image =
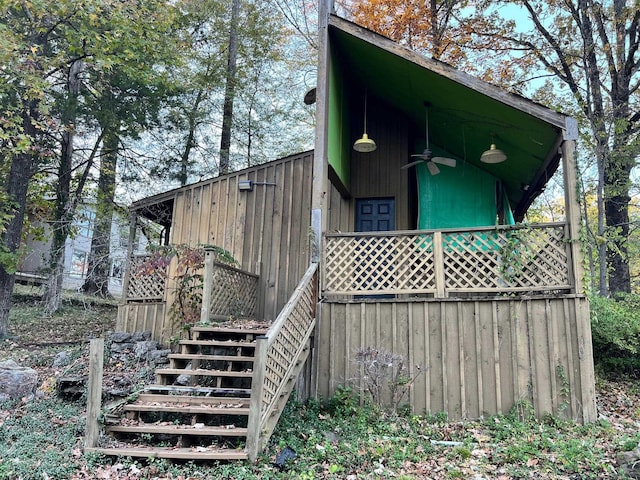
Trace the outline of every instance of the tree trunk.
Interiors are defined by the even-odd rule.
[[[36,159],[32,154],[22,153],[14,156],[11,165],[9,174],[5,186],[7,197],[16,204],[12,207],[13,216],[7,225],[5,231],[0,239],[0,244],[6,251],[8,259],[0,262],[0,338],[7,337],[9,326],[9,312],[11,308],[11,298],[15,281],[15,271],[18,261],[18,251],[20,246],[27,198],[28,183],[31,177]],[[25,108],[22,121],[24,133],[35,142],[37,132],[33,121],[37,118],[38,104],[34,99]]]
[[[237,30],[240,2],[239,0],[233,0],[231,18],[229,37],[229,44],[225,92],[223,112],[223,120],[221,136],[220,157],[220,174],[225,174],[230,172],[230,156],[231,134],[233,119],[233,107],[235,91],[237,53]]]
[[[114,209],[115,179],[119,141],[119,137],[114,127],[110,127],[109,131],[105,132],[104,141],[104,149],[101,161],[96,208],[96,215],[88,263],[88,271],[86,280],[82,287],[83,292],[104,297],[110,297],[108,287],[110,268],[110,245],[112,218]]]
[[[45,286],[44,299],[45,311],[50,314],[59,310],[62,300],[62,289],[64,270],[65,247],[76,209],[72,205],[70,196],[73,161],[75,124],[77,117],[77,101],[80,90],[80,82],[79,77],[82,67],[82,62],[76,61],[70,66],[67,79],[68,103],[64,110],[62,119],[65,130],[62,137],[61,157],[58,169],[58,182],[56,188],[55,210],[53,222],[52,244],[49,254],[49,277]]]

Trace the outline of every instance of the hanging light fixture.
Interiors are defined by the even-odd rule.
[[[507,158],[506,154],[501,150],[497,148],[495,143],[492,142],[489,149],[483,152],[480,158],[481,162],[489,164],[495,164],[500,163],[506,160]]]
[[[357,139],[354,144],[353,147],[355,151],[365,153],[375,151],[377,147],[375,141],[369,138],[366,132],[367,112],[367,95],[365,92],[364,111],[364,132],[361,138]]]

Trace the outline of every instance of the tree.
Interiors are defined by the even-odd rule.
[[[2,192],[0,196],[7,200],[0,216],[3,220],[0,241],[0,339],[8,334],[8,318],[23,229],[29,181],[38,166],[51,156],[50,143],[45,133],[52,123],[50,115],[51,99],[47,94],[51,87],[51,80],[67,60],[61,59],[55,47],[55,42],[64,24],[61,20],[72,14],[67,5],[59,4],[49,10],[40,5],[8,0],[2,0],[0,6],[4,12],[0,24],[3,40],[0,44],[0,57],[3,67],[0,73],[0,103],[3,107],[2,124],[2,133],[0,137],[0,169],[8,172],[6,179],[0,182]]]
[[[220,173],[225,174],[230,172],[229,158],[231,142],[231,132],[233,120],[233,108],[235,92],[237,64],[238,44],[238,21],[240,5],[239,0],[232,0],[227,61],[224,101],[220,150]]]
[[[597,161],[598,205],[599,218],[598,235],[603,241],[600,247],[600,295],[629,292],[631,287],[627,241],[630,233],[629,205],[630,201],[631,173],[640,152],[638,137],[640,115],[638,107],[638,89],[640,85],[640,9],[623,0],[618,0],[605,4],[589,0],[559,1],[526,1],[512,2],[520,5],[529,17],[532,27],[528,32],[508,34],[501,32],[499,37],[512,44],[518,52],[518,58],[521,63],[527,62],[530,73],[533,68],[544,71],[558,80],[567,88],[572,98],[576,114],[590,133],[592,151]],[[482,36],[491,36],[496,32],[486,31]]]
[[[433,57],[456,65],[460,64],[466,55],[462,47],[471,40],[467,29],[456,21],[455,13],[466,7],[468,2],[464,0],[407,0],[355,0],[348,3],[347,7],[355,22],[388,37],[397,42],[401,43],[414,50],[427,53]]]
[[[631,173],[639,153],[638,130],[640,115],[638,107],[640,30],[640,10],[635,2],[620,0],[604,3],[587,0],[539,0],[462,2],[450,1],[354,0],[346,3],[357,22],[418,50],[429,52],[435,57],[519,93],[528,89],[537,99],[550,106],[557,105],[578,118],[597,162],[599,224],[595,235],[599,240],[600,294],[627,292],[631,289],[627,243],[630,231],[629,212]],[[553,79],[540,86],[542,78]]]
[[[111,12],[111,21],[119,30],[121,42],[110,43],[87,69],[87,81],[93,93],[86,106],[95,118],[104,140],[102,145],[95,207],[96,215],[88,263],[88,275],[81,289],[87,293],[109,297],[108,280],[110,269],[110,237],[115,198],[117,161],[123,138],[137,139],[141,132],[158,123],[159,113],[165,101],[173,95],[173,83],[167,71],[180,63],[179,46],[172,38],[177,24],[174,9],[161,0],[149,0],[142,5],[126,3],[125,8]]]

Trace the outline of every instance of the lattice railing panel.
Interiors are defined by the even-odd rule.
[[[157,262],[152,265],[148,263],[153,261],[153,257],[149,256],[133,256],[130,260],[129,267],[130,271],[126,295],[126,301],[152,301],[163,300],[166,288],[167,267],[167,263]]]
[[[546,224],[541,226],[484,228],[437,232],[381,232],[374,234],[330,234],[326,236],[324,265],[325,271],[324,290],[326,294],[349,295],[372,294],[427,293],[443,292],[446,296],[453,292],[541,291],[570,288],[567,251],[563,224]],[[442,258],[440,265],[435,264],[436,258]]]
[[[291,297],[265,336],[257,338],[249,417],[248,422],[247,449],[250,458],[254,459],[259,451],[263,448],[273,431],[289,396],[293,390],[296,376],[299,375],[309,351],[309,341],[315,325],[315,307],[317,302],[318,264],[314,263],[309,268]]]
[[[471,232],[452,232],[443,235],[443,248],[445,279],[445,289],[462,291],[507,290],[511,289],[530,290],[565,288],[569,285],[566,248],[564,240],[564,231],[562,226],[514,229]]]
[[[258,276],[248,273],[218,262],[213,262],[213,268],[211,292],[211,298],[209,315],[215,316],[251,318],[255,318],[257,309],[258,293]]]
[[[269,338],[265,364],[265,372],[262,395],[263,412],[268,412],[279,396],[283,383],[288,380],[288,373],[305,345],[315,321],[316,287],[316,275],[310,275],[303,281],[281,315],[276,321],[267,336]]]
[[[326,272],[326,290],[335,293],[367,292],[372,293],[402,293],[410,291],[421,292],[434,292],[435,286],[433,248],[433,239],[432,235],[424,235],[352,236],[327,236],[325,268]]]

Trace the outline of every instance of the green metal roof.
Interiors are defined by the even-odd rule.
[[[406,115],[413,131],[424,132],[425,118],[424,101],[429,102],[429,135],[432,149],[441,148],[451,155],[481,168],[503,180],[516,218],[520,220],[533,200],[556,170],[560,159],[559,148],[568,117],[463,73],[443,63],[422,56],[388,39],[338,17],[331,16],[329,25],[330,43],[333,62],[339,62],[338,68],[358,89],[378,98]],[[508,155],[507,161],[493,165],[481,163],[478,158],[493,142]]]

